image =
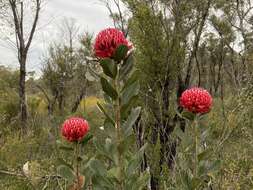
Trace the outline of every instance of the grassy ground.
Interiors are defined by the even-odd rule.
[[[57,173],[56,169],[59,164],[59,156],[69,161],[72,156],[62,152],[57,146],[57,140],[62,140],[59,134],[60,125],[67,116],[59,116],[52,118],[47,116],[45,107],[42,102],[38,104],[39,109],[29,123],[30,131],[26,138],[20,138],[15,122],[11,124],[2,124],[1,127],[2,132],[0,140],[0,190],[6,190],[49,189],[56,190],[59,183],[64,187],[64,181],[56,178]],[[232,98],[227,98],[223,106],[221,100],[216,100],[214,108],[211,113],[208,114],[208,118],[203,122],[203,126],[212,128],[212,136],[210,140],[213,145],[220,149],[216,157],[222,160],[222,167],[218,174],[214,176],[215,186],[217,190],[253,190],[253,124],[252,108],[249,104],[242,108],[236,110],[235,100]],[[98,138],[104,138],[103,132],[100,128],[103,124],[103,118],[96,106],[96,102],[101,100],[95,97],[89,97],[84,101],[82,101],[81,105],[76,115],[84,116],[89,122],[91,127],[91,132]],[[94,153],[93,145],[91,144],[84,150],[86,157],[92,157]],[[174,177],[168,173],[161,178],[168,182]],[[25,172],[28,163],[28,173]],[[3,173],[9,171],[8,175]]]

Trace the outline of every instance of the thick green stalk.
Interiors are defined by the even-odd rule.
[[[114,103],[115,104],[114,108],[115,112],[115,127],[117,138],[116,136],[117,144],[118,155],[119,179],[119,190],[123,190],[123,172],[124,172],[122,156],[121,152],[119,148],[120,148],[121,138],[121,116],[120,109],[121,111],[120,93],[120,83],[118,73],[114,81],[114,87],[118,94],[118,96]]]

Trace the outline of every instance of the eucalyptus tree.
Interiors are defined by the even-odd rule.
[[[225,71],[233,78],[235,89],[239,89],[244,86],[245,82],[250,80],[252,72],[251,67],[251,59],[250,57],[252,53],[252,43],[253,35],[252,31],[253,5],[251,0],[232,0],[228,2],[223,0],[216,0],[215,3],[215,7],[218,12],[220,12],[220,15],[215,15],[215,13],[211,19],[211,22],[213,27],[223,41],[225,45],[229,50],[230,56],[230,63],[231,67]]]
[[[174,159],[176,152],[177,141],[172,139],[172,133],[177,124],[184,128],[184,120],[179,118],[177,112],[182,110],[177,104],[177,100],[181,95],[181,93],[193,83],[197,84],[201,84],[200,69],[198,54],[199,48],[207,22],[210,16],[210,11],[213,6],[213,0],[198,1],[194,0],[166,1],[156,0],[142,1],[124,0],[125,3],[132,16],[129,22],[129,34],[135,45],[136,51],[137,67],[140,73],[142,93],[142,103],[146,109],[142,114],[143,128],[144,135],[149,142],[153,147],[147,157],[155,154],[151,151],[159,150],[159,154],[156,159],[152,156],[153,162],[150,157],[147,165],[151,167],[153,175],[151,182],[152,189],[158,189],[158,181],[157,177],[161,173],[164,164],[172,169],[174,164]]]
[[[20,106],[21,122],[23,131],[25,131],[27,122],[28,114],[26,100],[26,67],[28,54],[34,37],[39,19],[39,17],[41,10],[42,0],[0,0],[0,9],[1,23],[5,28],[9,28],[9,30],[14,36],[15,42],[12,41],[10,36],[4,39],[9,39],[10,44],[16,48],[17,52],[17,56],[19,64],[20,75],[19,78],[19,102]]]
[[[92,88],[88,89],[88,88],[93,86],[96,81],[96,74],[97,66],[94,62],[92,46],[92,42],[93,36],[87,32],[79,36],[80,27],[78,25],[73,19],[64,19],[60,28],[61,36],[65,36],[64,40],[61,40],[50,46],[48,50],[48,55],[46,55],[44,61],[44,65],[42,79],[42,84],[38,87],[43,93],[48,103],[48,111],[49,115],[52,115],[55,109],[55,105],[58,104],[58,109],[61,114],[64,111],[76,112],[81,102]]]

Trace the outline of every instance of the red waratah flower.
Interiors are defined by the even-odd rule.
[[[94,48],[94,52],[97,57],[102,58],[112,58],[114,54],[116,49],[121,45],[125,45],[128,46],[129,50],[132,48],[132,44],[126,39],[122,31],[119,30],[114,28],[107,28],[109,29],[102,30],[97,36],[95,40]]]
[[[210,111],[212,104],[212,98],[208,91],[204,89],[200,88],[194,87],[183,92],[180,98],[180,105],[184,108],[193,113],[206,113]]]
[[[71,117],[73,118],[68,119],[63,123],[61,131],[62,135],[63,136],[69,141],[71,142],[78,141],[82,140],[84,136],[88,133],[89,129],[89,126],[87,121],[82,118],[75,117]]]

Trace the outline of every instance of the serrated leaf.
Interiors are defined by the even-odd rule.
[[[116,77],[117,73],[117,66],[112,59],[107,58],[105,59],[100,60],[100,64],[103,70],[104,74],[114,79]]]
[[[115,100],[118,96],[118,93],[117,92],[112,86],[105,78],[101,77],[101,83],[103,91],[113,99]]]
[[[127,137],[131,135],[132,133],[132,128],[139,116],[141,111],[141,107],[137,107],[133,109],[132,110],[126,121],[122,126],[124,133],[124,137]]]

